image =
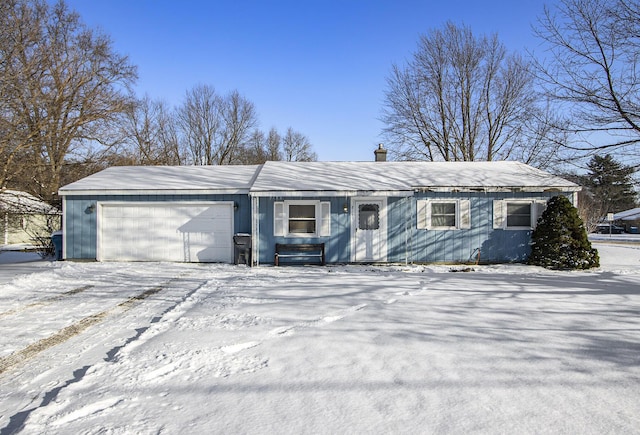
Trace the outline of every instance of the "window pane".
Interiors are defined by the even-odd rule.
[[[359,207],[359,214],[358,218],[359,224],[359,229],[364,230],[375,230],[379,229],[379,206],[376,204],[360,204]]]
[[[316,234],[316,204],[288,204],[288,212],[289,218],[288,225],[289,233],[296,234]]]
[[[508,203],[507,207],[507,211],[509,215],[530,215],[531,206],[530,204]]]
[[[433,203],[432,206],[432,216],[437,215],[441,215],[446,214],[455,215],[455,203]]]
[[[456,204],[449,202],[444,202],[442,203],[431,203],[431,227],[456,227]]]
[[[315,210],[316,208],[314,204],[301,205],[297,205],[291,204],[289,207],[289,217],[292,219],[300,218],[315,219]]]
[[[433,227],[455,227],[455,216],[443,215],[436,216],[432,215],[432,219],[431,217]]]
[[[507,205],[507,227],[531,227],[531,204],[511,203]]]
[[[295,233],[314,234],[316,230],[316,224],[315,220],[289,220],[289,233]]]

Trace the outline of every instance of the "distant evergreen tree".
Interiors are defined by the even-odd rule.
[[[579,216],[577,210],[565,196],[557,196],[550,199],[546,208],[538,222],[532,236],[532,251],[527,263],[553,269],[586,269],[599,266],[599,258],[597,250],[593,249],[589,240],[583,223]]]
[[[586,188],[596,207],[603,211],[604,214],[611,212],[614,213],[634,208],[636,207],[636,193],[634,189],[634,181],[632,177],[635,170],[633,167],[625,166],[613,159],[612,155],[607,155],[603,157],[599,156],[594,156],[588,163],[589,172],[581,179],[581,184]]]

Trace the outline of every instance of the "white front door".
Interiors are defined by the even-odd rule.
[[[387,254],[386,243],[387,228],[386,219],[386,199],[382,198],[355,198],[352,202],[352,261],[357,262],[379,262],[386,261]]]

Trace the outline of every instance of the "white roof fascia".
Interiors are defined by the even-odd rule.
[[[583,190],[580,186],[495,186],[491,187],[471,186],[439,186],[437,187],[415,187],[413,191],[420,192],[437,192],[441,193],[470,192],[498,193],[533,192],[575,192]]]
[[[414,192],[412,191],[377,191],[373,190],[367,191],[361,191],[357,190],[349,191],[303,191],[289,190],[287,191],[252,191],[249,195],[253,197],[323,197],[365,196],[376,196],[399,197],[405,197],[412,196]]]
[[[624,211],[614,214],[614,219],[617,220],[635,220],[639,218],[640,218],[640,208],[635,208],[628,210]]]
[[[65,190],[61,189],[58,194],[61,196],[98,196],[108,196],[106,195],[123,196],[150,195],[184,195],[188,196],[199,195],[234,194],[249,194],[249,189],[199,189],[155,190],[150,189],[136,190]]]

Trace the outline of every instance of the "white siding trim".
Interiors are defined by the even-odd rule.
[[[459,217],[458,228],[461,229],[471,229],[471,205],[469,199],[460,199],[458,205],[458,219]]]
[[[63,242],[62,256],[63,260],[67,259],[67,245],[68,245],[66,240],[68,236],[67,227],[66,211],[67,207],[67,201],[66,197],[62,197],[62,244]],[[97,251],[96,254],[97,256]]]
[[[283,201],[278,201],[274,202],[274,236],[279,237],[299,238],[302,237],[329,237],[331,234],[331,203],[327,201],[311,200],[287,200]],[[292,205],[306,205],[315,205],[315,233],[289,233],[289,207]]]
[[[327,237],[331,236],[331,202],[320,202],[320,210],[319,237]]]
[[[420,199],[416,201],[417,205],[417,229],[423,229],[440,231],[466,229],[471,229],[471,220],[470,199],[449,199],[443,198],[441,199]],[[455,203],[455,215],[456,225],[451,227],[437,227],[432,225],[432,209],[431,205],[435,203]]]
[[[417,229],[428,229],[427,211],[429,203],[428,200],[420,199],[417,202]]]
[[[505,210],[506,206],[506,202],[503,200],[493,200],[493,229],[506,229],[506,212]]]
[[[521,198],[517,198],[513,199],[493,200],[493,229],[516,230],[524,230],[535,229],[538,220],[546,208],[548,200]],[[514,227],[507,227],[507,203],[516,204],[514,203],[530,204],[531,208],[531,219],[530,226]]]
[[[252,210],[252,228],[251,232],[252,236],[252,251],[251,255],[252,261],[256,266],[260,264],[259,256],[260,240],[260,221],[259,202],[259,198],[251,198]]]
[[[536,200],[532,206],[533,210],[532,211],[532,228],[536,228],[537,227],[537,223],[540,217],[541,217],[547,206],[547,201],[543,200]]]
[[[287,215],[284,202],[274,202],[274,236],[279,237],[285,236],[286,232],[285,227]]]

